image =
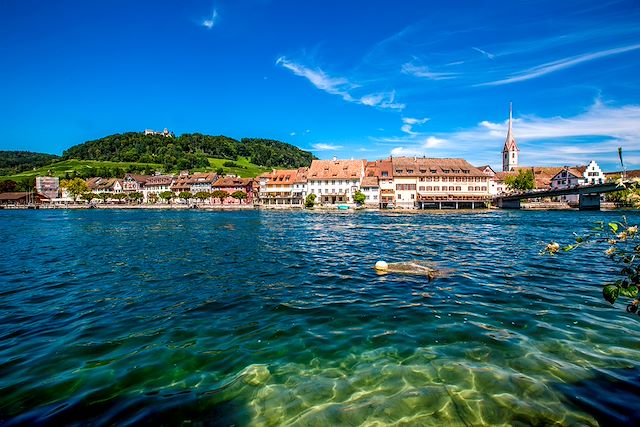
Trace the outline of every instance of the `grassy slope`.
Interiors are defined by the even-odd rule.
[[[216,170],[217,168],[222,167],[225,174],[234,174],[244,178],[255,177],[264,172],[271,171],[272,168],[263,167],[250,163],[249,160],[243,157],[239,157],[237,161],[232,161],[241,167],[224,167],[223,164],[230,160],[224,159],[209,158],[209,162],[212,170]]]
[[[14,175],[0,177],[0,180],[13,180],[17,181],[38,176],[48,176],[50,171],[53,176],[64,178],[66,173],[72,173],[74,169],[79,173],[87,169],[110,168],[110,169],[119,168],[126,170],[129,165],[137,165],[142,167],[151,166],[158,170],[162,170],[162,165],[126,162],[95,161],[91,160],[64,160],[33,170],[27,171]],[[221,165],[229,159],[221,159],[209,158],[210,167],[205,169],[208,171],[214,171],[221,166],[224,170],[224,173],[233,174],[243,177],[254,177],[266,171],[270,171],[271,169],[252,164],[245,158],[240,157],[237,161],[233,161],[240,167],[225,167]],[[205,171],[204,167],[193,171]]]
[[[98,161],[88,160],[64,160],[33,170],[23,172],[19,174],[2,177],[1,179],[7,179],[18,180],[31,177],[40,176],[48,176],[50,170],[52,176],[63,178],[67,172],[70,173],[75,170],[79,173],[87,169],[95,170],[102,167],[109,168],[121,168],[124,170],[131,164],[144,167],[150,165],[153,167],[161,168],[161,165],[139,163],[125,162]]]

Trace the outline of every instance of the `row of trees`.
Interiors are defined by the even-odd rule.
[[[168,138],[157,135],[146,135],[142,133],[131,132],[122,134],[117,134],[71,147],[63,153],[63,159],[75,159],[151,163],[162,164],[166,170],[199,168],[209,166],[208,157],[237,160],[239,156],[250,158],[254,164],[270,167],[298,167],[309,166],[314,157],[311,153],[301,150],[295,146],[278,141],[266,139],[245,138],[239,141],[225,136],[212,136],[200,134],[184,134],[176,138]]]

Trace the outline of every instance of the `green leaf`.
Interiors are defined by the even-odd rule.
[[[617,233],[619,226],[618,228],[618,224],[612,222],[608,224],[608,225],[613,233]]]
[[[612,304],[615,303],[616,299],[618,298],[619,294],[620,291],[618,286],[614,285],[608,285],[603,288],[603,295],[604,299]]]
[[[563,247],[562,250],[566,252],[569,251],[573,250],[576,247],[573,245],[567,245]]]
[[[622,296],[631,298],[635,298],[638,294],[638,287],[634,285],[632,285],[625,289],[620,289],[619,294]]]
[[[581,243],[585,240],[581,237],[580,236],[576,237],[576,243]]]

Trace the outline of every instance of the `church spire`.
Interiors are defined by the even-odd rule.
[[[509,114],[508,129],[506,138],[503,150],[503,171],[509,171],[513,169],[518,166],[518,154],[519,150],[516,144],[515,139],[513,135],[512,120],[512,104],[510,101],[509,110]]]

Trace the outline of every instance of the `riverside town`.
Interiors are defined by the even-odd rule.
[[[510,105],[508,128],[502,152],[502,170],[496,171],[489,165],[474,166],[462,158],[392,157],[371,161],[359,159],[312,160],[310,167],[291,169],[275,169],[252,178],[241,178],[231,174],[225,175],[212,172],[195,172],[183,171],[176,175],[158,173],[151,175],[127,173],[117,178],[92,177],[85,180],[79,191],[63,185],[58,177],[44,176],[36,177],[33,191],[0,193],[0,208],[57,207],[211,208],[240,209],[262,208],[269,209],[289,208],[360,209],[471,209],[491,207],[500,198],[520,191],[508,184],[509,178],[525,173],[532,177],[532,190],[541,192],[540,197],[531,197],[524,207],[535,208],[570,208],[580,206],[579,193],[546,196],[544,190],[567,190],[617,181],[622,172],[603,172],[595,159],[584,165],[559,167],[537,166],[520,166],[519,151],[514,134],[512,112]],[[174,138],[166,128],[161,133],[146,129],[144,134]],[[606,203],[607,195],[595,193],[600,202]],[[636,176],[640,171],[626,171],[626,177]]]

